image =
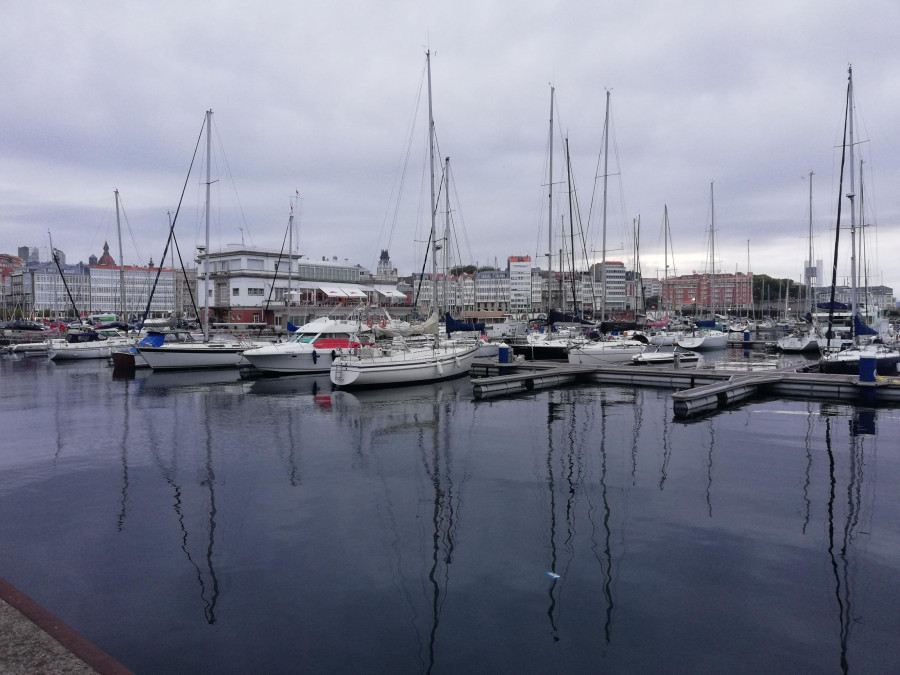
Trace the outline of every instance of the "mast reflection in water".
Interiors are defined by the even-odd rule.
[[[900,463],[896,447],[900,421],[898,411],[796,401],[759,400],[690,423],[672,419],[668,390],[576,386],[501,400],[473,401],[468,380],[401,389],[335,393],[327,376],[256,379],[226,373],[136,373],[132,379],[113,379],[103,363],[66,364],[0,358],[0,416],[6,441],[0,445],[0,574],[136,672],[468,672],[725,671],[884,672],[900,661],[900,624],[892,593],[900,566]]]

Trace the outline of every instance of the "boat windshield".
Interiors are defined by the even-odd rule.
[[[289,341],[297,343],[312,343],[322,339],[339,339],[344,340],[348,339],[352,336],[348,331],[338,332],[306,332],[296,331],[291,337]]]

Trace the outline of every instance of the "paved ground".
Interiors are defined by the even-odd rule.
[[[98,673],[113,675],[123,675],[131,672],[110,657],[75,631],[4,580],[0,579],[0,673],[14,675],[92,675]]]

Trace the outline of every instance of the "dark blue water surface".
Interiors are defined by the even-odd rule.
[[[1,357],[0,362],[0,574],[137,673],[362,672],[886,672],[900,664],[900,460],[900,411],[820,402],[759,400],[688,423],[674,420],[669,389],[586,386],[545,391],[522,397],[475,402],[468,379],[432,386],[353,393],[332,392],[327,376],[249,380],[235,373],[145,373],[121,380],[101,361],[56,365],[46,359]]]

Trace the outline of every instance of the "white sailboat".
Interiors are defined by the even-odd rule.
[[[207,110],[205,118],[207,153],[206,197],[204,265],[204,309],[202,318],[203,334],[203,341],[195,341],[188,333],[178,334],[183,340],[169,342],[162,339],[154,341],[144,340],[137,347],[138,351],[152,369],[162,370],[240,367],[249,363],[243,356],[244,350],[264,344],[234,339],[209,340],[209,240],[211,165],[211,132],[212,110]]]
[[[631,339],[609,339],[604,341],[590,342],[569,348],[567,354],[569,363],[591,365],[626,363],[630,363],[634,357],[642,353],[647,346],[647,342]]]
[[[721,349],[727,348],[727,333],[711,328],[696,329],[689,334],[685,334],[676,341],[678,346],[690,351]],[[711,260],[710,283],[710,305],[712,318],[715,319],[715,220],[713,184],[711,181],[710,186],[711,220],[710,231],[710,254]]]
[[[440,343],[438,325],[435,320],[433,332],[417,341],[398,335],[385,344],[373,346],[366,345],[339,350],[330,367],[330,379],[336,386],[343,387],[385,386],[411,384],[444,380],[466,375],[470,370],[479,347],[476,341]],[[433,293],[432,302],[436,304],[438,296],[437,281],[437,246],[436,242],[434,166],[434,128],[432,102],[430,55],[428,50],[426,57],[428,84],[429,152],[431,207],[431,239]]]
[[[845,195],[849,201],[851,249],[850,267],[851,287],[851,314],[853,343],[851,347],[837,351],[825,351],[820,362],[820,371],[827,373],[859,374],[863,358],[874,360],[876,372],[880,375],[897,375],[900,368],[900,351],[875,340],[876,332],[864,324],[859,315],[858,289],[856,263],[856,228],[854,157],[854,137],[852,67],[848,72],[845,132],[843,151],[849,155],[849,190]],[[836,231],[832,281],[831,307],[834,308],[834,292],[836,280],[841,211],[839,202]],[[862,333],[870,334],[868,341],[860,337]],[[843,157],[842,155],[841,174],[841,189],[843,180]],[[829,320],[829,333],[832,333],[832,321]]]

